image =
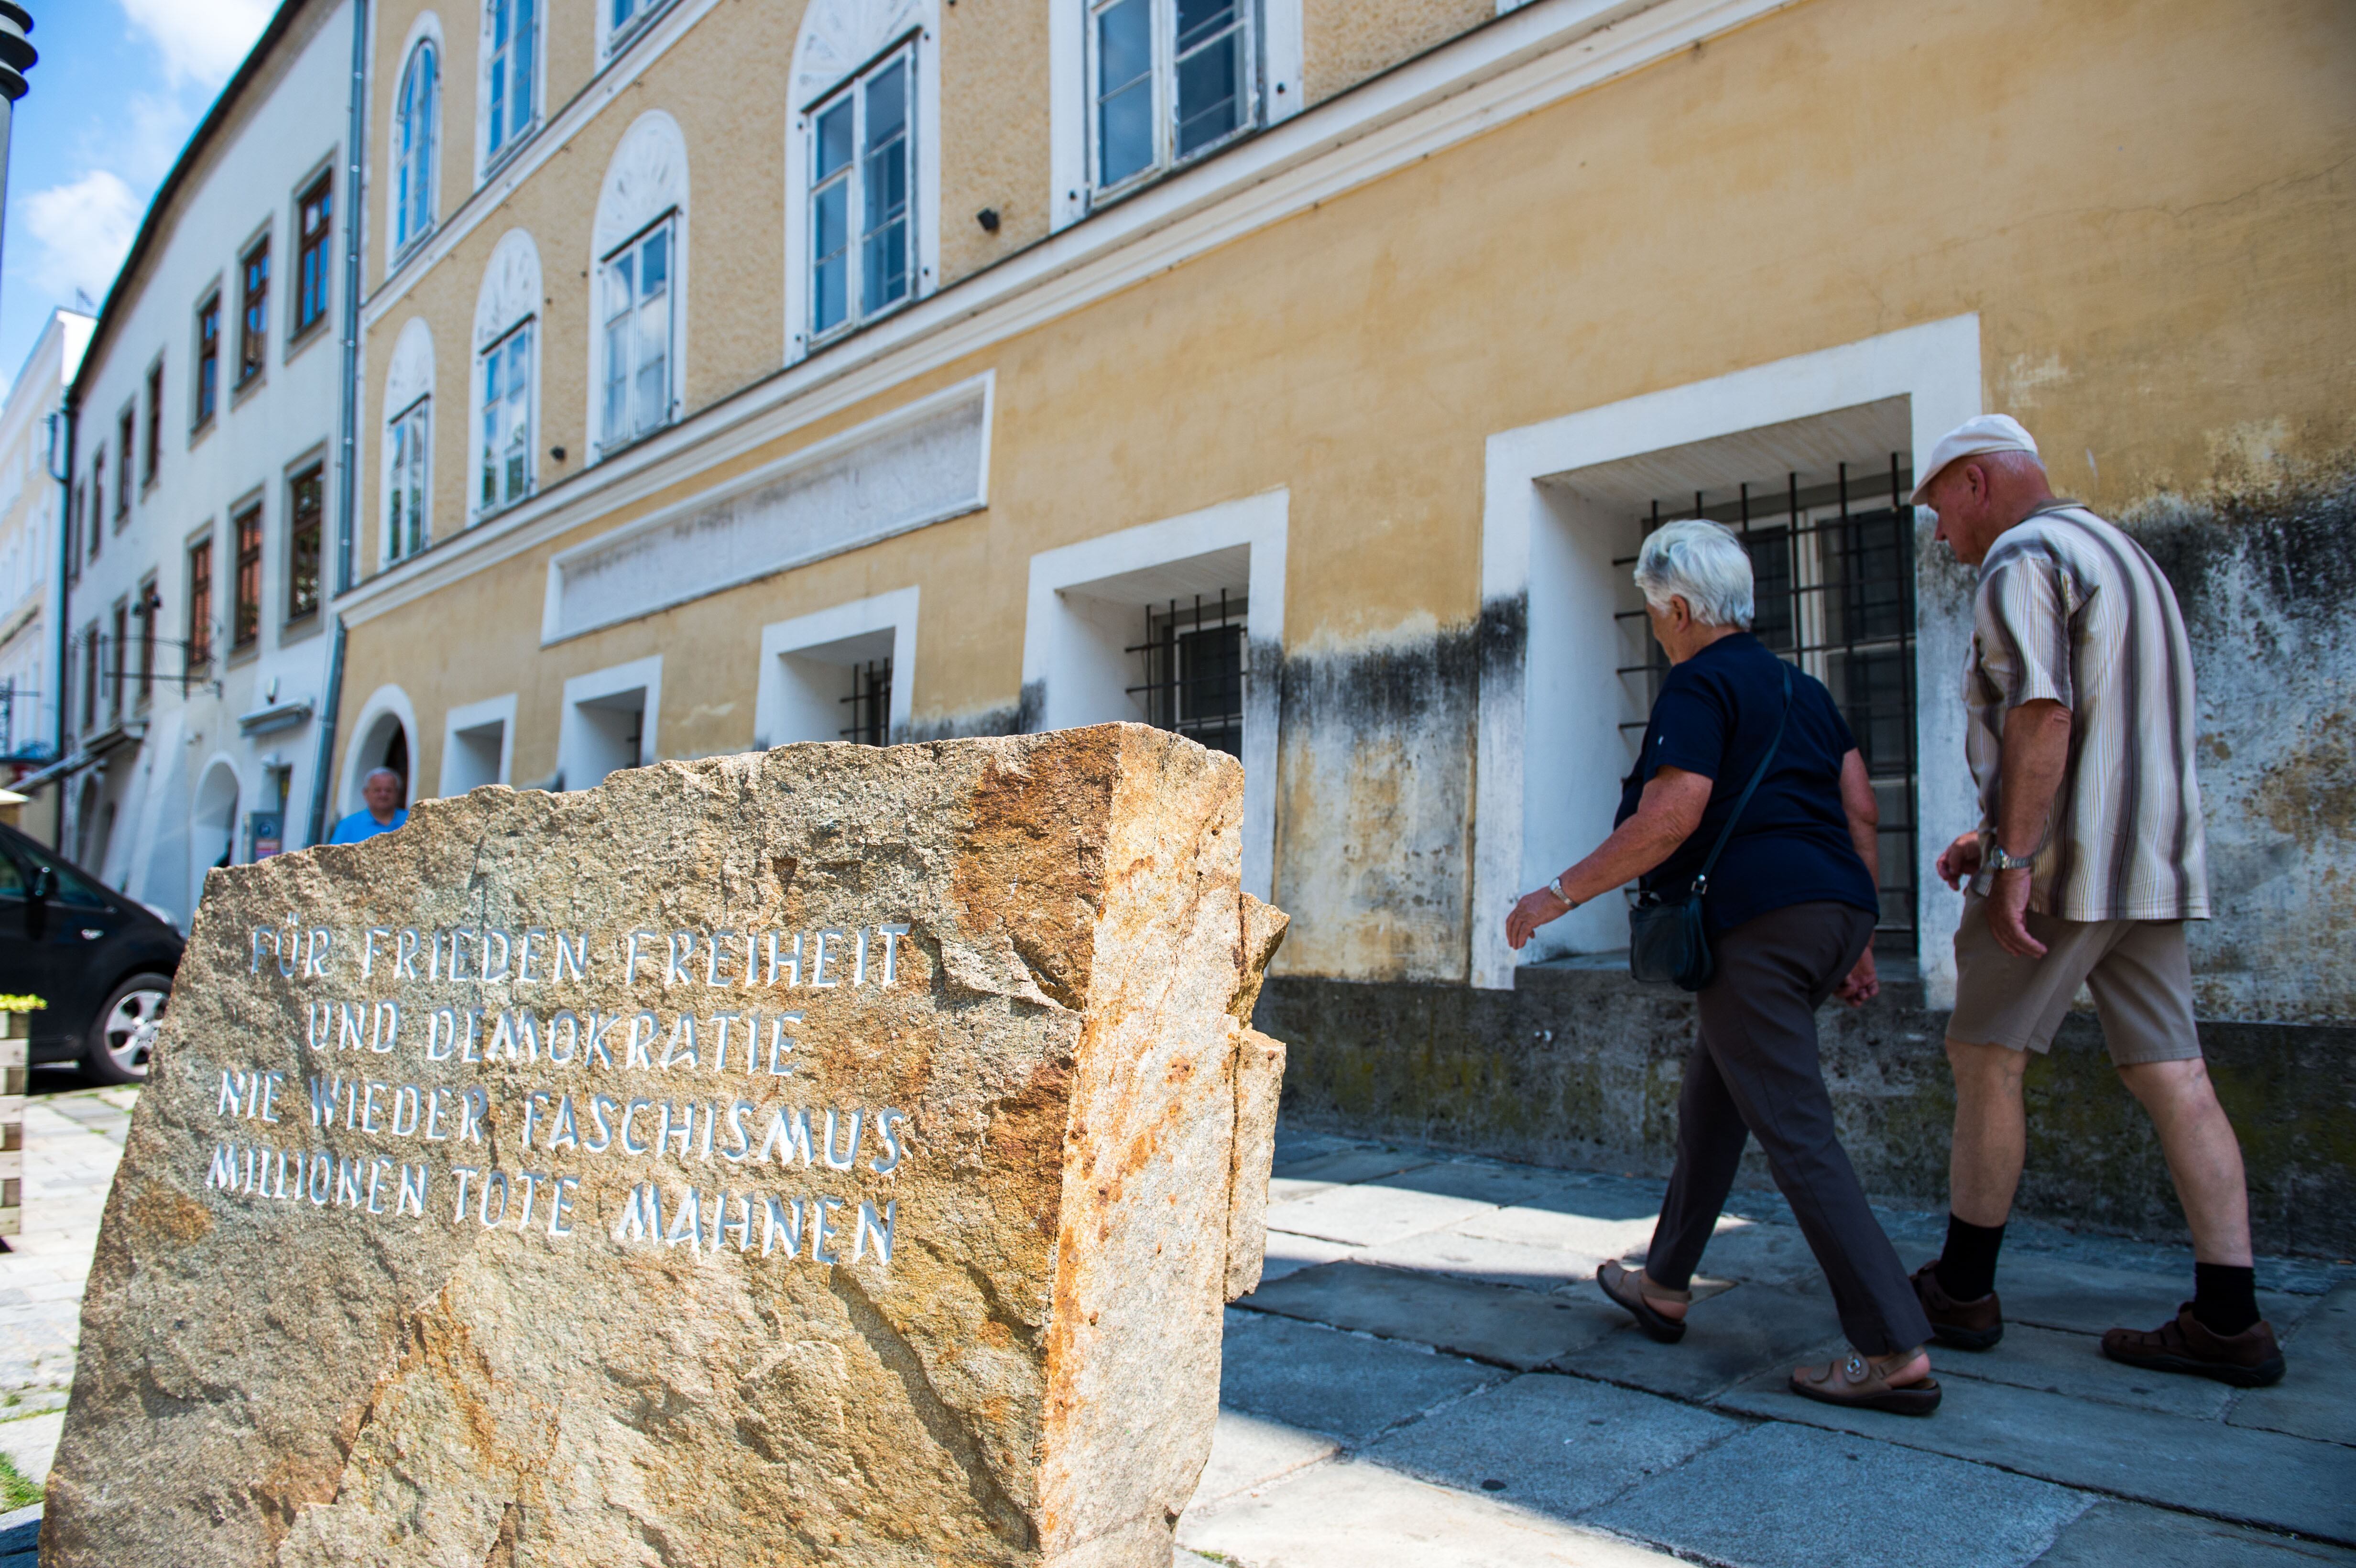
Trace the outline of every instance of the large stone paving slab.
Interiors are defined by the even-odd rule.
[[[2356,1552],[2324,1543],[2263,1532],[2198,1516],[2103,1499],[2061,1531],[2051,1548],[2037,1561],[2038,1568],[2350,1568],[2356,1563]]]
[[[1386,1436],[1364,1452],[1363,1457],[1462,1491],[1485,1490],[1501,1501],[1569,1519],[1605,1503],[1628,1488],[1744,1430],[1740,1424],[1698,1408],[1579,1378],[1533,1373],[1485,1390]]]
[[[1619,1319],[1613,1332],[1556,1360],[1559,1369],[1674,1397],[1703,1400],[1764,1371],[1827,1360],[1845,1347],[1837,1319],[1827,1298],[1776,1286],[1744,1285],[1697,1301],[1689,1312],[1687,1334],[1676,1345],[1663,1345],[1645,1337],[1620,1308],[1604,1301],[1590,1284],[1598,1303]]]
[[[1230,1309],[1219,1386],[1221,1406],[1359,1444],[1385,1430],[1509,1375],[1496,1368],[1407,1345],[1271,1316]]]
[[[1614,1309],[1515,1288],[1343,1262],[1300,1271],[1263,1286],[1240,1304],[1252,1309],[1428,1345],[1442,1350],[1524,1371],[1544,1365],[1611,1330]]]
[[[1933,1360],[1938,1376],[1968,1378],[2167,1413],[2199,1420],[2221,1420],[2235,1391],[2211,1380],[2135,1370],[2103,1357],[2097,1338],[2017,1323],[2008,1325],[2000,1344],[1987,1352],[1970,1352],[1933,1345]]]
[[[1718,1401],[1719,1407],[1779,1421],[1816,1424],[2004,1467],[2047,1480],[2345,1543],[2356,1542],[2356,1450],[2280,1435],[1964,1378],[1943,1379],[1946,1398],[1935,1416],[1916,1418],[1838,1408],[1793,1395],[1780,1373],[1767,1372]]]
[[[2227,1420],[2235,1425],[2265,1428],[2323,1441],[2356,1445],[2356,1284],[2340,1284],[2322,1298],[2297,1326],[2285,1345],[2286,1379],[2271,1388],[2247,1391],[2237,1396]]]
[[[2024,1252],[2007,1253],[2000,1264],[1997,1287],[2007,1321],[2097,1336],[2113,1326],[2149,1330],[2175,1316],[2179,1304],[2192,1296],[2191,1259],[2189,1248],[2183,1254],[2181,1273],[2144,1273],[2104,1266],[2052,1254]],[[2314,1297],[2262,1291],[2258,1306],[2278,1332],[2301,1321],[2317,1301]]]
[[[1421,1232],[1440,1229],[1492,1207],[1484,1201],[1370,1183],[1330,1187],[1308,1197],[1270,1205],[1267,1219],[1269,1228],[1359,1247],[1385,1243]]]
[[[1159,1568],[1211,1447],[1224,1299],[1256,1278],[1281,1053],[1246,1024],[1282,920],[1240,893],[1243,774],[1234,761],[1143,725],[1108,725],[1047,735],[880,748],[819,744],[626,771],[575,795],[487,789],[417,805],[402,832],[213,871],[116,1176],[86,1300],[75,1390],[46,1504],[43,1552],[53,1566],[638,1562],[857,1564],[924,1559],[1020,1568]]]
[[[1672,1556],[1472,1493],[1432,1485],[1371,1463],[1344,1460],[1312,1467],[1248,1497],[1187,1516],[1178,1531],[1182,1546],[1250,1568],[1681,1568]]]
[[[1771,1424],[1712,1449],[1590,1516],[1593,1523],[1715,1562],[1762,1568],[2018,1568],[2037,1559],[2090,1501],[2081,1493],[1979,1466],[1941,1459],[1869,1440]]]

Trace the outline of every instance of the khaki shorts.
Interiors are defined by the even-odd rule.
[[[2042,959],[2022,958],[2002,950],[1988,929],[1980,896],[1967,896],[1954,942],[1957,968],[1957,1004],[1946,1030],[1949,1040],[2046,1052],[2082,983],[2090,987],[2111,1058],[2120,1066],[2201,1057],[2192,1009],[2190,972],[2182,923],[2152,921],[2074,922],[2028,912],[2026,926],[2049,950]]]

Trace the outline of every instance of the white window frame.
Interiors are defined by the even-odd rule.
[[[440,763],[437,793],[443,796],[459,795],[484,783],[510,784],[519,696],[511,693],[453,708],[445,712],[443,752]],[[493,778],[468,783],[457,763],[462,754],[462,738],[488,729],[495,724],[500,726],[500,747]]]
[[[470,510],[477,518],[487,517],[530,499],[536,490],[536,453],[538,356],[541,346],[535,341],[540,323],[536,314],[516,322],[491,343],[477,352],[476,396],[469,414],[474,425],[475,472],[469,475]],[[512,347],[519,336],[525,339],[526,366],[522,393],[523,456],[525,471],[519,493],[505,494],[487,501],[481,495],[480,481],[483,469],[491,460],[490,442],[483,421],[490,405],[490,365],[494,358]],[[502,395],[508,400],[514,400],[512,392]]]
[[[442,138],[443,52],[438,32],[425,27],[426,18],[421,18],[403,57],[403,68],[396,84],[389,146],[393,154],[391,176],[387,182],[387,213],[388,265],[396,266],[421,246],[438,226],[438,166]],[[410,87],[420,60],[431,61],[434,80],[425,100],[427,126],[423,144],[409,157],[402,156],[402,140],[411,123]],[[405,229],[413,203],[404,200],[404,182],[412,176],[423,184],[423,213],[414,229]]]
[[[432,393],[424,392],[394,414],[386,421],[387,469],[383,561],[388,567],[420,554],[432,544],[432,421],[431,417]],[[415,474],[411,492],[415,499],[409,528],[416,542],[405,549],[400,542],[402,520],[397,514],[398,500],[403,493],[403,446],[408,453],[407,466]]]
[[[1113,195],[1208,154],[1258,127],[1262,95],[1258,0],[1237,0],[1237,18],[1231,30],[1241,34],[1245,59],[1244,106],[1237,126],[1212,141],[1182,155],[1177,145],[1177,0],[1087,0],[1086,10],[1086,81],[1087,140],[1090,190],[1098,198]],[[1152,105],[1153,151],[1151,159],[1139,169],[1108,181],[1104,175],[1098,91],[1100,18],[1122,5],[1145,5],[1150,8],[1151,60],[1149,72]]]
[[[894,740],[905,735],[911,716],[920,590],[910,586],[763,626],[756,688],[755,741],[755,749],[809,741],[834,741],[841,738],[841,685],[856,665],[882,651],[892,662],[892,690],[887,719],[888,735]]]
[[[663,656],[655,655],[568,679],[563,688],[559,741],[559,767],[564,790],[571,792],[592,788],[606,775],[589,778],[595,739],[581,709],[604,708],[614,698],[637,694],[640,700],[638,756],[620,766],[645,766],[659,759],[657,741]]]
[[[612,453],[674,422],[680,412],[679,323],[680,227],[675,208],[641,229],[599,261],[594,316],[590,328],[600,339],[595,389],[600,454]],[[642,305],[637,292],[643,277],[643,247],[659,234],[665,240],[666,272],[661,309],[664,324],[663,409],[650,423],[641,425],[627,417],[637,401],[636,382],[643,368],[637,361],[637,333],[626,330],[629,362],[623,377],[624,429],[616,430],[608,392],[616,375],[613,334],[614,315],[607,304],[616,268],[626,257],[637,260],[629,306],[625,313],[634,320]]]
[[[533,136],[543,122],[545,106],[546,0],[483,0],[477,60],[476,162],[478,185],[485,182]],[[522,81],[530,96],[530,112],[519,124],[509,115],[504,134],[494,141],[492,117],[494,80],[504,67],[508,71],[502,112],[511,106],[517,73],[511,69],[517,46],[513,28],[505,48],[495,49],[492,34],[502,5],[510,12],[526,11],[529,56],[523,60]]]
[[[616,22],[612,16],[616,0],[593,0],[600,59],[616,55],[643,35],[657,18],[670,7],[675,0],[633,0],[630,15]]]
[[[920,80],[916,37],[911,34],[843,80],[798,116],[805,129],[799,155],[804,158],[800,264],[804,280],[802,332],[805,342],[817,347],[907,306],[921,294],[926,276],[919,234]],[[896,64],[906,71],[901,144],[905,186],[904,258],[906,286],[898,299],[870,308],[863,298],[863,219],[865,184],[866,86]],[[823,330],[817,325],[818,272],[816,208],[822,189],[845,186],[848,230],[842,258],[846,272],[844,317]],[[843,173],[819,180],[819,123],[830,112],[847,101],[852,112],[852,154]]]

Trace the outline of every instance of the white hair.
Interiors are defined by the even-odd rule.
[[[398,772],[388,767],[380,766],[369,771],[363,779],[363,787],[380,776],[391,778],[398,784],[405,785],[405,781]]]
[[[1696,517],[1666,522],[1645,538],[1632,576],[1650,606],[1664,611],[1673,597],[1684,597],[1695,620],[1702,625],[1749,628],[1754,616],[1753,574],[1749,554],[1734,532],[1719,523]]]

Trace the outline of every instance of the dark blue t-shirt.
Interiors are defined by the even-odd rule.
[[[1837,901],[1879,915],[1877,891],[1851,839],[1838,786],[1843,759],[1858,744],[1823,684],[1794,667],[1791,673],[1791,715],[1773,761],[1710,876],[1705,901],[1706,925],[1713,932],[1726,931],[1774,910],[1809,901]],[[1644,786],[1662,766],[1674,766],[1715,781],[1699,828],[1640,884],[1648,891],[1679,891],[1690,887],[1776,731],[1786,664],[1754,636],[1745,632],[1722,638],[1671,669],[1654,705],[1637,766],[1625,781],[1616,824],[1635,814]]]

